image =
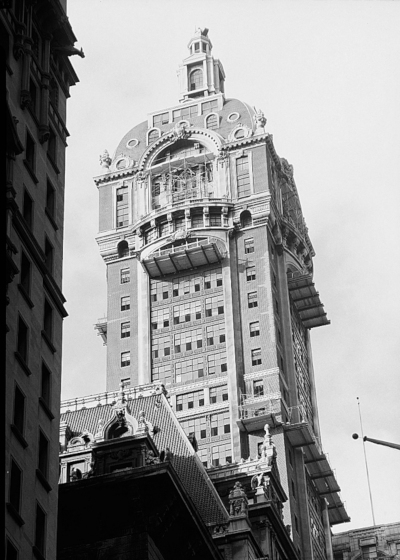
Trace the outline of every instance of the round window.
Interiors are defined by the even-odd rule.
[[[129,148],[133,148],[136,147],[139,143],[140,142],[136,139],[131,139],[127,142],[126,146]]]
[[[238,112],[233,112],[228,115],[227,120],[229,122],[233,122],[237,121],[240,117],[240,116]]]
[[[118,170],[125,169],[127,166],[127,162],[125,158],[120,158],[116,163],[116,169]]]
[[[245,136],[245,130],[243,128],[239,128],[235,133],[234,135],[235,139],[243,139]]]

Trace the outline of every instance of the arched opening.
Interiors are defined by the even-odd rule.
[[[160,135],[158,129],[154,129],[150,131],[148,135],[148,145],[149,145],[158,139]]]
[[[125,257],[129,255],[129,249],[128,244],[126,240],[122,240],[118,245],[118,254],[119,258]]]
[[[241,227],[244,228],[249,227],[253,225],[252,218],[250,211],[246,210],[242,212],[240,216]]]
[[[214,130],[218,128],[218,123],[219,125],[218,118],[218,114],[217,116],[214,112],[213,114],[209,115],[206,120],[206,128],[212,130]]]
[[[190,91],[192,91],[201,88],[203,85],[203,79],[202,70],[198,69],[197,69],[190,73]]]

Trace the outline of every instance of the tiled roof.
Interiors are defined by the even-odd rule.
[[[198,458],[166,399],[163,395],[152,395],[128,401],[128,408],[131,415],[137,419],[140,412],[144,412],[146,420],[152,423],[155,430],[153,440],[159,451],[164,450],[168,447],[174,454],[173,465],[185,488],[192,499],[202,518],[205,523],[222,523],[227,521],[228,514],[206,471]],[[97,432],[99,420],[103,420],[105,425],[113,415],[112,406],[108,404],[61,414],[61,421],[65,421],[74,433],[86,430],[93,435]]]

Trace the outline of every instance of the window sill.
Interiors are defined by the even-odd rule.
[[[34,306],[34,305],[27,291],[22,284],[18,284],[18,288],[20,292],[24,298],[30,308],[33,308]]]
[[[25,159],[23,162],[28,172],[35,184],[39,184],[37,183],[39,182],[31,166],[27,160]]]
[[[32,550],[34,556],[39,560],[45,560],[45,557],[35,545],[33,545]]]
[[[13,433],[20,443],[24,449],[27,447],[28,447],[28,442],[27,442],[17,426],[15,424],[11,424],[11,429]]]
[[[27,376],[30,376],[32,373],[27,364],[26,363],[25,359],[20,354],[17,350],[15,353],[15,356],[17,360],[21,366]]]
[[[51,157],[49,153],[47,153],[47,158],[53,168],[56,173],[56,174],[60,174],[60,171],[52,157]]]
[[[49,407],[44,399],[40,396],[39,399],[39,403],[50,420],[54,420],[54,416]]]
[[[54,230],[57,231],[58,229],[58,227],[53,217],[47,208],[45,208],[45,213],[51,224]]]
[[[42,330],[41,333],[43,339],[44,339],[50,350],[53,354],[56,353],[56,349],[47,333],[45,332],[47,331]]]
[[[36,476],[46,491],[48,492],[52,491],[52,487],[51,486],[44,475],[43,474],[39,469],[36,469]]]
[[[15,521],[19,526],[20,527],[24,525],[25,523],[24,521],[13,505],[11,503],[7,502],[6,506],[9,513],[13,518]]]

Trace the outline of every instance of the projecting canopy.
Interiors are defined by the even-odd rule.
[[[320,300],[319,295],[314,286],[311,275],[300,275],[293,278],[288,278],[288,286],[291,298],[299,314],[304,326],[309,329],[320,326],[330,324],[330,322],[327,318],[322,302]]]

